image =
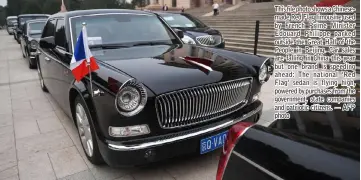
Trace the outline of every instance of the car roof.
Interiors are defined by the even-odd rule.
[[[22,14],[17,17],[26,17],[39,16],[51,16],[48,14]]]
[[[80,10],[65,12],[60,12],[50,16],[50,18],[57,17],[72,18],[70,17],[89,15],[96,14],[100,14],[119,13],[123,13],[140,14],[151,15],[154,13],[138,10],[120,9],[92,9],[90,10]]]
[[[5,19],[8,19],[17,18],[17,16],[9,16]]]

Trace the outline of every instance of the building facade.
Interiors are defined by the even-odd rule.
[[[155,0],[149,0],[149,5],[146,7],[149,9],[156,9],[160,8],[165,5],[166,5],[170,8],[168,9],[177,9],[186,8],[184,9],[199,7],[211,6],[212,5],[214,0]],[[219,3],[220,3],[224,1],[224,3],[232,4],[234,2],[231,0],[215,0],[216,1]]]

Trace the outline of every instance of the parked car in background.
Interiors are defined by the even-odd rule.
[[[30,70],[31,69],[36,68],[38,55],[37,54],[38,45],[42,32],[43,29],[45,25],[46,21],[45,19],[41,19],[39,20],[31,20],[27,21],[24,25],[22,34],[20,37],[20,44],[23,56],[25,58],[28,60]]]
[[[17,17],[17,25],[15,29],[14,39],[20,44],[20,40],[19,36],[21,36],[23,30],[22,28],[26,21],[30,20],[39,19],[46,19],[50,16],[46,14],[22,14]]]
[[[8,16],[6,19],[6,24],[5,26],[7,31],[9,35],[12,35],[13,34],[13,30],[15,26],[15,24],[17,21],[17,16]]]
[[[14,28],[12,30],[12,34],[11,32],[12,36],[13,34],[14,40],[16,40],[16,34],[15,36],[16,32],[16,28],[18,24],[17,23],[16,21],[14,24]]]
[[[171,27],[184,31],[184,36],[182,39],[183,42],[187,44],[194,44],[204,46],[221,48],[225,48],[225,41],[222,35],[219,31],[209,27],[201,21],[195,17],[191,15],[186,13],[170,12],[154,12],[163,18]]]
[[[226,133],[231,125],[240,121],[258,122],[262,110],[262,103],[257,97],[264,82],[268,80],[271,72],[268,71],[271,62],[267,58],[219,49],[186,44],[182,43],[183,31],[174,30],[158,16],[151,12],[131,10],[98,10],[73,11],[55,14],[48,19],[40,40],[38,68],[40,84],[43,90],[50,93],[68,116],[73,118],[77,128],[84,152],[92,164],[100,164],[104,161],[111,166],[133,166],[162,160],[190,153],[204,154],[221,147]],[[70,64],[78,38],[83,27],[86,23],[89,47],[99,66],[98,70],[92,73],[92,82],[88,76],[77,82],[71,72]],[[79,50],[73,58],[85,58]],[[91,82],[93,91],[89,90]]]
[[[351,96],[356,98],[356,102],[352,109],[346,109],[353,106],[344,103],[338,104],[330,104],[334,110],[332,111],[310,111],[290,112],[292,118],[276,120],[268,127],[246,123],[239,123],[233,126],[229,132],[219,163],[217,175],[217,180],[239,180],[241,176],[243,180],[268,180],[272,179],[279,180],[338,180],[349,180],[360,179],[360,98],[359,79],[356,83],[357,94]],[[308,105],[314,105],[314,103],[308,103]],[[333,107],[340,107],[342,109],[337,109]]]

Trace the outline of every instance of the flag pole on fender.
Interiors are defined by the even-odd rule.
[[[90,90],[91,96],[92,98],[94,93],[93,92],[92,73],[90,61],[89,55],[86,55],[86,59],[87,63],[86,62],[88,69],[89,73],[90,85]],[[84,44],[85,42],[84,46],[87,47],[88,47],[88,42],[87,44],[88,40],[87,37],[86,24],[84,21],[82,24],[83,28],[82,27],[83,31],[84,35],[85,33]],[[87,51],[86,52],[87,54]]]

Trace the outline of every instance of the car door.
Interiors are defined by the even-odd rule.
[[[39,66],[41,70],[44,81],[44,83],[51,94],[55,89],[57,88],[52,86],[52,81],[51,77],[56,76],[52,74],[54,73],[52,66],[52,62],[56,57],[54,51],[54,49],[45,44],[48,44],[46,43],[41,43],[51,41],[54,39],[56,23],[57,19],[49,19],[46,24],[44,28],[40,42],[39,51],[40,51],[39,60]],[[55,42],[51,42],[54,43],[55,46]]]
[[[57,22],[55,34],[55,42],[56,48],[55,46],[54,52],[56,56],[56,60],[52,64],[54,73],[51,75],[57,75],[51,77],[53,80],[53,85],[56,89],[53,95],[56,100],[63,109],[69,108],[70,107],[68,103],[69,91],[71,84],[74,79],[69,67],[72,56],[69,52],[65,30],[65,26],[64,19],[60,18]]]

